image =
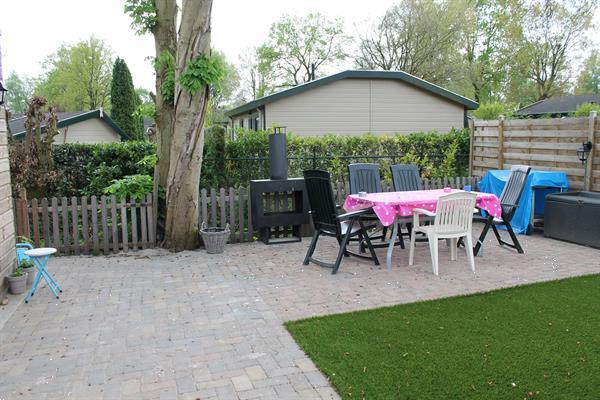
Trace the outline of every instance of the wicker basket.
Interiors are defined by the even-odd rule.
[[[215,227],[207,227],[205,222],[202,222],[200,233],[206,249],[207,253],[212,254],[216,254],[223,253],[225,245],[230,235],[229,223],[225,228]]]

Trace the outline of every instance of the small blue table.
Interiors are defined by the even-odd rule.
[[[24,254],[32,259],[34,264],[38,270],[38,272],[33,284],[24,302],[28,303],[30,299],[34,294],[41,278],[44,278],[49,288],[58,300],[60,294],[62,290],[46,269],[46,265],[50,255],[54,254],[58,251],[54,248],[37,248],[35,249],[27,250]]]
[[[535,214],[543,215],[544,209],[544,199],[547,194],[559,191],[567,191],[569,187],[569,183],[566,173],[562,172],[531,170],[528,177],[516,211],[511,221],[514,232],[518,234],[524,234],[528,233],[534,222],[534,218]],[[478,184],[478,191],[496,194],[499,198],[510,174],[510,170],[489,170]]]

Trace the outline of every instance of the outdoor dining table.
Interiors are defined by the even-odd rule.
[[[386,262],[388,270],[391,270],[391,259],[394,246],[398,233],[398,229],[399,222],[403,220],[410,223],[414,208],[419,208],[435,212],[439,197],[452,193],[462,192],[462,190],[454,189],[438,189],[436,190],[428,190],[374,193],[368,193],[363,195],[355,194],[347,196],[343,208],[348,212],[366,208],[372,208],[382,225],[386,227],[393,225],[392,235],[389,242],[387,253]],[[494,194],[478,192],[472,192],[477,195],[476,200],[476,207],[486,212],[495,217],[501,218],[501,206],[498,197]]]

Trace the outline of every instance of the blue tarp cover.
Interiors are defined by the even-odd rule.
[[[519,234],[525,234],[528,228],[532,211],[537,215],[543,215],[544,209],[544,198],[549,193],[568,190],[569,184],[566,173],[562,172],[540,171],[532,170],[529,175],[516,212],[511,221],[514,231]],[[510,174],[510,170],[489,170],[478,184],[478,188],[480,192],[492,193],[500,197],[502,191],[507,181]],[[535,201],[536,199],[535,210],[532,210],[532,191],[536,188]]]

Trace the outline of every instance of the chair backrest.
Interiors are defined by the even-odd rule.
[[[304,173],[304,180],[309,202],[313,223],[316,229],[326,228],[339,233],[340,227],[337,217],[335,202],[331,184],[330,173],[320,170],[306,170]]]
[[[434,223],[436,232],[441,233],[451,233],[466,232],[471,230],[473,215],[473,211],[476,201],[476,193],[460,192],[442,196],[438,200],[436,210],[436,214]]]
[[[394,165],[390,165],[390,169],[393,183],[394,191],[409,191],[422,190],[422,185],[418,166],[413,164],[398,164]]]
[[[355,194],[360,192],[375,193],[379,193],[383,191],[382,189],[379,168],[379,164],[360,163],[348,164],[349,182],[349,194]]]
[[[507,182],[499,198],[502,208],[503,218],[510,220],[517,208],[529,173],[532,167],[523,165],[513,165]]]
[[[20,265],[21,261],[26,260],[30,260],[29,256],[25,255],[25,251],[32,249],[33,249],[33,245],[32,245],[28,243],[17,243],[16,246],[17,261],[17,265]]]

